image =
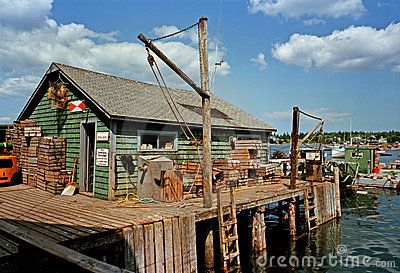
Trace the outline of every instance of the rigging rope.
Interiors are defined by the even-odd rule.
[[[182,130],[185,136],[188,141],[192,141],[193,139],[193,142],[197,147],[200,142],[196,139],[196,138],[188,125],[179,110],[171,94],[157,63],[154,58],[150,53],[148,48],[146,48],[148,55],[148,61],[152,71],[161,90],[174,116]],[[160,80],[157,75],[156,71],[154,70],[154,66],[155,66],[160,77],[164,85],[164,88],[161,84]],[[189,131],[190,137],[188,135],[186,131],[187,129],[188,133]],[[181,123],[180,119],[178,117],[178,114],[182,121]],[[183,126],[182,123],[183,123],[186,128],[186,130]],[[166,93],[168,93],[168,97],[167,97]],[[168,99],[169,96],[170,99]]]
[[[165,35],[160,37],[154,38],[148,39],[153,42],[156,41],[171,37],[177,35],[194,27],[198,25],[200,23],[198,22],[195,23],[181,30],[176,31],[176,32]]]
[[[300,110],[298,111],[308,117],[318,120],[323,121],[323,119],[312,115],[304,112]]]

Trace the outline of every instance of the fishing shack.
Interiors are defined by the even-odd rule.
[[[202,114],[201,99],[194,91],[175,89],[169,89],[169,100],[164,99],[166,95],[158,86],[57,63],[52,63],[20,114],[18,120],[32,119],[41,127],[44,136],[58,136],[66,139],[66,169],[74,169],[74,159],[78,159],[76,176],[80,191],[89,193],[98,198],[111,200],[118,196],[124,195],[128,191],[136,191],[140,170],[139,161],[163,157],[178,166],[186,162],[198,162],[201,155],[201,146],[202,124]],[[260,163],[268,163],[269,137],[276,129],[217,96],[212,95],[211,100],[212,146],[212,159],[223,159],[228,157],[232,146],[236,140],[256,140],[261,144],[255,156]],[[171,110],[171,102],[178,111],[178,115]]]
[[[345,146],[345,163],[355,165],[353,166],[357,168],[359,173],[370,174],[372,173],[375,166],[378,163],[376,155],[376,146]]]

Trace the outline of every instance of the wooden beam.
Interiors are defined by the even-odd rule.
[[[341,212],[340,193],[340,172],[339,167],[335,166],[334,167],[334,173],[335,191],[335,199],[336,211],[336,215],[339,219],[341,216]]]
[[[207,18],[202,17],[199,21],[199,48],[200,70],[201,87],[204,93],[209,96],[202,96],[203,122],[203,160],[202,164],[203,172],[203,206],[206,208],[212,208],[212,169],[211,146],[211,105],[209,93],[209,84],[208,61],[208,46],[207,37],[208,33],[207,24]]]
[[[128,273],[133,271],[125,270],[120,268],[100,261],[90,257],[64,246],[58,244],[53,241],[48,240],[46,237],[35,234],[35,236],[31,236],[27,231],[17,226],[13,225],[9,223],[4,220],[0,220],[0,230],[8,235],[12,236],[13,240],[17,241],[19,243],[39,249],[53,256],[77,266],[89,272],[98,273],[122,273],[120,272]]]
[[[160,50],[152,43],[150,39],[146,38],[143,34],[139,34],[137,38],[145,44],[145,46],[151,50],[168,66],[179,76],[198,93],[200,96],[205,97],[209,97],[209,94],[205,93],[201,88],[197,86],[195,82],[187,75],[175,64]]]
[[[293,107],[293,121],[292,125],[291,144],[291,156],[290,154],[291,168],[290,184],[289,188],[291,189],[295,189],[296,187],[297,172],[298,150],[297,144],[298,144],[299,121],[299,118],[300,112],[298,107]]]

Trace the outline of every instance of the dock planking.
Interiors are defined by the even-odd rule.
[[[213,195],[213,208],[203,208],[202,198],[189,198],[183,202],[164,204],[138,204],[131,201],[122,202],[101,200],[83,195],[65,196],[55,195],[24,185],[15,186],[0,188],[0,220],[12,224],[34,236],[41,236],[51,242],[63,245],[72,245],[79,250],[79,241],[87,247],[94,238],[98,239],[113,232],[118,233],[123,241],[125,256],[125,268],[137,272],[197,272],[196,235],[196,223],[217,217],[216,195]],[[295,190],[288,190],[289,180],[283,180],[279,183],[252,187],[239,188],[235,190],[236,208],[238,212],[259,207],[271,203],[302,195],[309,184],[305,182],[299,182]],[[334,188],[331,182],[319,183],[322,200],[334,198]],[[224,213],[229,211],[229,190],[222,193]],[[328,213],[326,220],[334,214],[333,204],[323,203]]]

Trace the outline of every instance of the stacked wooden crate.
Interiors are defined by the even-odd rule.
[[[189,187],[193,184],[197,194],[200,193],[203,183],[201,166],[199,166],[199,163],[193,162],[183,162],[180,168],[183,174],[183,182],[185,187]]]
[[[37,140],[31,140],[34,138],[40,137],[42,133],[41,127],[37,127],[35,120],[23,120],[21,121],[15,121],[12,127],[6,130],[6,142],[13,144],[13,153],[17,158],[17,163],[22,174],[23,183],[31,185],[36,185],[35,178],[37,167],[35,160],[31,160],[30,155],[30,146],[32,145],[37,147]]]
[[[30,144],[28,148],[27,157],[27,164],[26,168],[23,169],[23,181],[26,181],[26,184],[34,186],[36,186],[37,179],[38,165],[38,152],[39,142],[41,138],[42,137],[32,137],[30,141]]]
[[[237,140],[235,144],[235,148],[230,152],[230,159],[234,160],[239,162],[239,178],[237,181],[237,187],[244,186],[252,186],[257,184],[256,174],[256,170],[260,167],[260,162],[258,158],[259,151],[261,148],[262,144],[261,140]]]
[[[64,170],[66,166],[66,140],[65,138],[55,137],[45,137],[41,138],[39,145],[38,154],[38,162],[37,183],[37,187],[43,190],[51,192],[55,194],[59,194],[65,186],[68,180],[70,173]]]
[[[280,168],[276,166],[273,164],[260,164],[260,166],[257,170],[257,176],[259,179],[258,183],[260,184],[264,184],[270,182],[278,182],[282,174],[281,173]]]

